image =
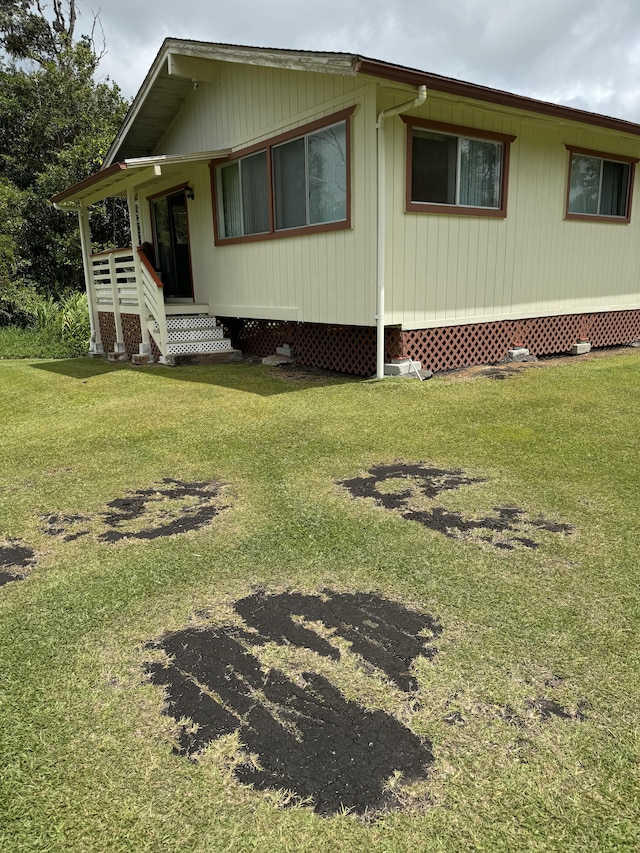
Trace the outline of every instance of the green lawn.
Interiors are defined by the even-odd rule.
[[[428,381],[294,381],[258,364],[133,369],[92,360],[0,362],[1,459],[0,544],[32,548],[35,560],[25,579],[0,586],[0,850],[93,853],[265,851],[637,851],[640,847],[639,480],[640,352],[523,371],[506,382],[441,376]],[[308,655],[304,663],[328,674],[348,698],[390,712],[432,745],[434,760],[427,782],[403,794],[406,807],[368,821],[346,813],[324,818],[305,806],[284,807],[285,794],[242,786],[233,778],[233,737],[215,741],[195,762],[173,753],[178,724],[162,712],[163,691],[143,677],[149,642],[186,626],[228,622],[233,603],[258,587],[270,591],[372,591],[435,616],[441,627],[433,660],[418,659],[414,669],[419,691],[409,701],[380,675]],[[542,518],[573,526],[569,534],[529,527],[539,547],[494,548],[489,540],[444,535],[369,500],[353,498],[337,481],[364,476],[373,466],[401,461],[460,470],[479,481],[439,495],[438,504],[476,520],[496,507],[517,507],[532,521]],[[222,483],[224,509],[205,527],[168,538],[103,540],[107,503],[158,486],[165,479]],[[544,717],[535,701],[555,701],[568,715]],[[284,666],[290,649],[267,647],[273,666]]]

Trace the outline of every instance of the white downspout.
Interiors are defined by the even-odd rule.
[[[427,95],[426,85],[421,85],[415,98],[399,105],[380,112],[376,122],[377,137],[378,172],[377,189],[377,310],[376,319],[377,331],[376,342],[377,364],[376,377],[379,379],[384,377],[384,336],[385,326],[384,319],[385,307],[384,303],[385,295],[385,254],[386,232],[385,189],[385,173],[386,169],[385,154],[384,122],[387,118],[420,106],[425,102]]]

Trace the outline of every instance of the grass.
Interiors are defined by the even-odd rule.
[[[291,382],[259,365],[140,369],[89,360],[0,362],[1,412],[0,537],[19,539],[36,551],[38,561],[26,580],[0,587],[0,850],[58,853],[273,851],[634,851],[640,848],[640,717],[637,476],[640,356],[632,353],[525,372],[508,381],[363,381]],[[282,795],[264,796],[235,783],[227,767],[234,743],[216,742],[197,765],[171,754],[176,725],[160,713],[161,692],[141,677],[145,643],[208,613],[220,615],[256,584],[270,588],[372,590],[418,604],[439,619],[443,629],[435,661],[418,665],[419,705],[402,709],[406,723],[432,741],[436,762],[427,787],[429,807],[388,814],[370,826],[347,814],[325,820],[304,807],[281,809]],[[476,512],[507,504],[575,526],[571,536],[540,535],[541,548],[503,553],[445,537],[345,493],[336,482],[398,458],[461,469],[486,481],[441,498],[448,506]],[[113,499],[167,478],[226,481],[233,505],[205,529],[167,539],[100,544],[92,534],[70,542],[45,534],[46,516],[96,516]],[[540,694],[585,713],[583,721],[541,720],[526,702]],[[334,676],[365,702],[366,684],[358,673],[337,666]],[[392,689],[379,683],[369,701],[390,710],[398,701]],[[519,726],[504,720],[507,706],[521,717]],[[444,721],[455,712],[465,725]]]

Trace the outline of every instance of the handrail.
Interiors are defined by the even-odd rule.
[[[138,254],[142,263],[151,277],[155,281],[157,288],[163,288],[163,283],[162,283],[149,259],[141,247],[139,246],[137,249]]]
[[[140,260],[140,266],[146,312],[154,325],[152,333],[163,356],[167,354],[168,338],[166,316],[164,300],[163,285],[154,268],[141,247],[137,247],[138,256]],[[141,317],[141,323],[147,321],[147,317]]]

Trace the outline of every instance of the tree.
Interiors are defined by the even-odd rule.
[[[95,75],[99,60],[93,44],[94,19],[91,33],[75,41],[76,0],[54,0],[52,10],[38,0],[0,0],[0,43],[8,55],[5,61],[0,60],[0,176],[5,194],[11,192],[14,200],[12,215],[19,223],[8,226],[6,206],[0,206],[0,232],[12,235],[12,281],[30,282],[41,292],[57,296],[68,290],[82,288],[82,267],[76,218],[55,210],[48,200],[53,194],[94,172],[99,168],[127,108],[117,85],[109,81],[96,82]],[[120,243],[127,218],[122,204],[110,202],[99,207],[92,219],[92,237],[101,247]]]
[[[40,0],[0,0],[0,46],[13,58],[19,60],[31,60],[39,65],[48,62],[63,64],[68,59],[67,54],[68,50],[73,44],[77,17],[76,0],[53,0],[52,7]],[[93,45],[93,37],[98,17],[94,17],[91,35],[80,37]]]

